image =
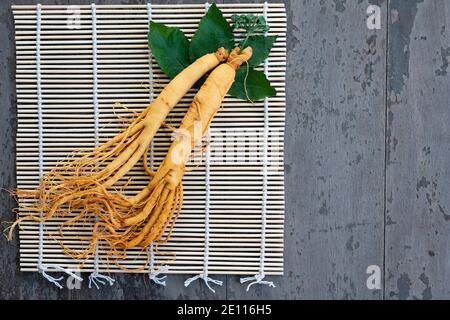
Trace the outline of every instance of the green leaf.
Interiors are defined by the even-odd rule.
[[[189,41],[181,30],[175,27],[169,27],[163,24],[157,23],[152,21],[150,24],[150,30],[148,36],[148,43],[153,55],[161,69],[168,77],[173,78],[190,64],[189,53]]]
[[[277,37],[275,36],[268,36],[258,35],[256,36],[250,36],[242,45],[246,46],[240,48],[244,49],[246,47],[252,47],[253,53],[251,58],[248,62],[251,67],[257,66],[263,62],[269,55],[271,49]]]
[[[216,4],[212,4],[207,12],[200,22],[198,28],[191,41],[190,50],[190,58],[192,62],[204,55],[208,53],[215,52],[218,48],[223,47],[229,51],[234,47],[234,38],[232,30],[229,24],[223,16]]]
[[[263,71],[254,70],[251,66],[249,69],[246,65],[240,68],[237,72],[235,81],[230,89],[228,93],[230,96],[245,100],[256,101],[263,99],[266,97],[271,97],[276,96],[276,91],[270,84]],[[248,75],[246,74],[248,69]]]

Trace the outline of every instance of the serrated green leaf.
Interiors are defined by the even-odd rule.
[[[189,52],[189,41],[184,34],[179,28],[166,26],[166,25],[158,23],[152,21],[150,24],[150,30],[148,36],[148,43],[153,55],[161,69],[168,77],[173,78],[188,66],[190,65]]]
[[[215,4],[212,4],[207,12],[200,22],[198,28],[191,41],[189,53],[192,62],[204,55],[208,53],[215,52],[218,48],[223,47],[229,51],[234,47],[234,38],[232,30],[229,24],[223,16],[222,13]]]
[[[235,14],[231,16],[231,21],[233,22],[232,27],[233,30],[240,29],[244,30],[247,35],[256,34],[263,34],[269,31],[270,28],[263,16],[259,16],[252,14]]]
[[[248,62],[249,66],[254,67],[259,65],[264,62],[264,61],[269,55],[271,49],[277,37],[273,36],[255,35],[257,36],[251,36],[242,44],[241,49],[243,49],[246,47],[251,47],[253,53],[251,58]]]
[[[228,93],[230,96],[245,100],[256,101],[263,99],[266,97],[271,97],[276,96],[276,91],[270,84],[263,71],[254,70],[251,66],[249,69],[246,65],[243,66],[237,71],[235,81],[230,89]],[[248,69],[248,75],[246,74]]]

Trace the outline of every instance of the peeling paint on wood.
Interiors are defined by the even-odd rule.
[[[450,22],[450,8],[447,1],[404,1],[396,0],[389,2],[389,10],[395,13],[396,19],[389,22],[388,84],[388,111],[389,117],[387,135],[387,179],[386,192],[389,200],[386,204],[386,214],[391,224],[386,223],[386,271],[390,276],[386,281],[386,298],[409,299],[448,299],[450,278],[449,250],[450,236],[450,198],[448,193],[450,177],[449,139],[450,105],[448,66],[450,35],[447,30]]]

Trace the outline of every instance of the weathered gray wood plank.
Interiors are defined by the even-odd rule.
[[[377,2],[382,8],[383,30],[367,30],[365,19],[369,1],[307,1],[292,1],[287,4],[288,18],[288,44],[287,107],[285,147],[286,209],[285,234],[285,277],[271,277],[277,284],[277,288],[255,285],[247,294],[235,277],[229,278],[228,299],[258,298],[281,299],[382,299],[382,290],[369,291],[366,286],[366,267],[374,264],[383,267],[384,160],[385,76],[385,51],[386,31],[385,27],[386,1]]]
[[[450,126],[450,79],[448,66],[450,57],[450,6],[448,1],[409,1],[391,0],[390,5],[388,79],[387,164],[386,267],[386,299],[448,299],[450,290],[450,196],[448,192],[450,177]]]

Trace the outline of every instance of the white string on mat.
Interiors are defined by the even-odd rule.
[[[264,267],[265,261],[265,246],[266,238],[267,216],[266,218],[267,210],[267,205],[268,171],[268,145],[269,123],[269,115],[268,98],[266,97],[264,101],[264,126],[263,149],[263,193],[262,197],[261,226],[261,243],[260,252],[259,273],[254,276],[241,278],[239,282],[243,283],[250,282],[246,289],[248,292],[251,286],[258,283],[267,285],[271,287],[276,287],[272,281],[262,281],[265,277]],[[266,1],[263,5],[263,15],[267,23],[268,11],[268,2]],[[266,59],[264,63],[264,73],[268,76],[268,59]]]
[[[153,241],[150,245],[150,251],[151,257],[150,255],[149,274],[149,279],[151,280],[155,283],[164,286],[166,286],[166,281],[164,280],[168,277],[166,275],[162,276],[159,275],[166,272],[167,272],[169,268],[167,267],[169,266],[165,265],[161,267],[155,269],[155,267],[154,262],[155,264],[154,246]]]
[[[153,102],[154,98],[154,89],[153,84],[154,80],[153,75],[152,53],[149,47],[149,96],[150,102]],[[149,154],[150,162],[150,166],[153,171],[154,151],[154,145],[153,140],[150,144],[150,156]],[[150,32],[150,22],[152,18],[152,7],[151,2],[147,3],[147,8],[148,26]]]
[[[210,286],[209,282],[213,283],[217,285],[222,286],[223,282],[219,280],[213,279],[208,276],[209,247],[209,220],[210,198],[210,162],[209,143],[205,150],[205,226],[204,263],[203,272],[199,274],[187,279],[184,284],[187,287],[194,281],[198,279],[202,279],[210,290],[215,294],[215,290]],[[209,2],[205,2],[205,11],[207,12],[210,6]],[[206,140],[209,141],[209,130],[206,136]]]
[[[215,290],[210,286],[209,281],[217,285],[222,286],[223,282],[222,281],[213,279],[208,276],[209,247],[209,243],[210,223],[209,219],[210,205],[210,157],[209,142],[205,150],[205,229],[204,252],[204,263],[203,272],[200,274],[187,279],[184,284],[187,288],[193,281],[199,279],[203,279],[208,288],[215,294]],[[206,136],[206,140],[209,141],[209,131]]]
[[[94,127],[95,147],[98,147],[99,141],[99,119],[98,90],[97,57],[97,25],[96,6],[93,2],[91,5],[92,25],[92,53],[93,75],[93,97],[94,119]],[[95,247],[94,256],[94,270],[89,276],[89,288],[92,288],[92,284],[98,289],[100,289],[99,284],[105,285],[107,281],[111,287],[113,285],[115,280],[108,276],[99,273],[99,255],[98,257],[99,244],[97,240]],[[98,217],[96,215],[95,221],[98,221]]]
[[[166,287],[166,283],[165,278],[168,276],[161,276],[159,275],[168,271],[168,266],[166,265],[155,269],[155,250],[153,242],[150,245],[150,252],[149,275],[149,279],[155,283]],[[149,94],[150,102],[152,102],[154,98],[153,81],[152,55],[149,49]],[[153,171],[154,167],[153,159],[154,155],[154,145],[152,140],[150,147],[150,156],[149,154],[150,161],[150,167]],[[147,3],[147,10],[148,24],[150,29],[150,22],[152,18],[152,8],[151,3]]]
[[[41,4],[36,4],[36,68],[37,90],[37,102],[38,124],[38,158],[39,178],[42,178],[44,170],[43,143],[43,122],[42,99],[41,72],[41,53],[40,49],[41,41]],[[58,271],[66,273],[79,281],[83,280],[82,278],[71,271],[55,264],[44,264],[43,259],[44,243],[43,245],[44,231],[44,221],[39,221],[38,262],[37,266],[39,273],[50,282],[57,286],[60,290],[64,287],[59,283],[65,278],[62,276],[56,278],[48,274],[49,271]],[[42,212],[41,217],[42,219]]]

